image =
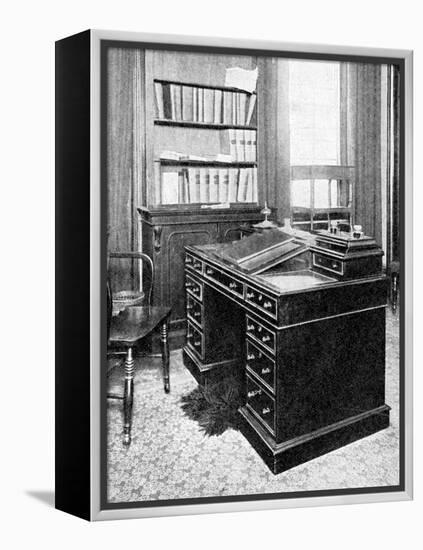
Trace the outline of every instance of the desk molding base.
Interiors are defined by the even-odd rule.
[[[389,427],[390,417],[390,407],[386,404],[374,409],[335,423],[310,433],[302,435],[284,442],[276,444],[274,439],[260,424],[248,410],[245,406],[239,409],[240,419],[240,430],[274,475],[278,474],[355,441]]]

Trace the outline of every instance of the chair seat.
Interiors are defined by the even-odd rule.
[[[111,319],[109,341],[112,344],[117,344],[131,346],[137,343],[141,339],[148,335],[155,327],[167,317],[171,309],[170,307],[154,306],[130,306]]]

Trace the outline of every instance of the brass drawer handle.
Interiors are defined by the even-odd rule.
[[[268,368],[264,368],[261,370],[261,374],[267,374],[271,372],[271,371],[270,367],[266,367]]]
[[[266,301],[265,303],[264,301],[263,307],[266,309],[270,309],[272,307],[272,303],[270,301]]]
[[[262,391],[259,389],[257,390],[255,390],[248,392],[247,396],[250,397],[248,398],[255,397],[257,395],[261,395]]]
[[[252,292],[247,292],[246,296],[248,300],[249,299],[253,299],[255,296],[256,295]]]
[[[270,341],[270,339],[271,339],[269,335],[265,335],[262,337],[262,341],[265,342]]]
[[[247,354],[247,360],[254,360],[255,358],[255,356],[252,352],[251,354]]]
[[[268,407],[266,407],[262,409],[262,415],[266,415],[270,413],[270,408]]]
[[[229,284],[229,288],[231,289],[235,289],[237,285],[236,284],[235,282],[230,282]]]
[[[214,270],[208,267],[206,269],[206,274],[208,275],[212,275],[214,274]]]
[[[247,325],[247,331],[254,331],[255,329],[255,325],[251,324],[252,325]]]

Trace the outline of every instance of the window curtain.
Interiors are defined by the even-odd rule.
[[[125,48],[110,48],[107,52],[107,207],[107,233],[108,251],[117,251],[122,252],[138,250],[138,216],[136,208],[140,204],[139,199],[141,185],[142,159],[142,149],[140,125],[142,120],[142,85],[144,59],[140,50]],[[113,259],[108,262],[108,274],[114,292],[122,290],[132,290],[139,286],[139,270],[136,261]]]
[[[362,225],[365,234],[375,237],[378,244],[382,245],[382,185],[381,162],[382,155],[381,138],[382,109],[381,98],[381,65],[368,63],[342,63],[341,68],[341,100],[343,104],[341,108],[341,163],[355,166],[355,181],[353,196],[354,223]]]

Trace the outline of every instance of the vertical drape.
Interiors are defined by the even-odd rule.
[[[140,88],[141,54],[139,50],[124,48],[110,48],[108,52],[107,65],[107,230],[109,251],[138,251],[138,228],[136,207],[139,205],[140,167],[141,156],[139,142],[140,127],[137,121],[140,114]],[[109,263],[109,270],[113,291],[129,289],[136,283],[138,270],[136,265],[129,264],[127,260],[114,260]]]
[[[346,95],[346,108],[341,111],[346,118],[341,126],[346,134],[346,163],[355,167],[354,210],[354,223],[362,225],[365,233],[376,238],[378,243],[382,245],[382,212],[381,189],[381,64],[352,63],[346,65],[343,83],[347,86]]]
[[[259,150],[258,155],[259,160],[258,167],[259,181],[264,183],[259,192],[260,205],[266,200],[269,206],[276,209],[276,218],[280,223],[286,218],[290,217],[290,146],[289,113],[289,60],[267,57],[258,59],[259,72],[258,93],[259,124],[258,135]]]

